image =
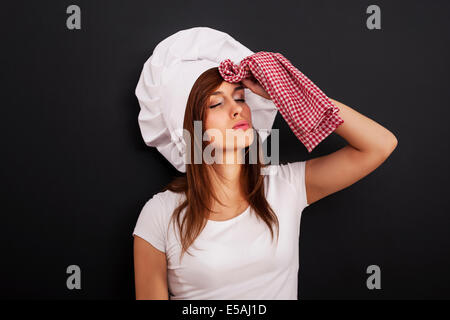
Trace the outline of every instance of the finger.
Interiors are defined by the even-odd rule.
[[[242,81],[244,85],[248,88],[254,88],[254,84],[255,85],[251,80],[247,79],[243,79]]]

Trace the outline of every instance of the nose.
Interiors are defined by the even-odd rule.
[[[241,113],[243,109],[241,105],[237,102],[235,100],[231,108],[231,114],[232,118],[237,118],[235,117]]]

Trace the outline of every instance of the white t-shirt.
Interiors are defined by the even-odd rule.
[[[208,220],[207,224],[189,250],[192,256],[185,252],[180,262],[181,245],[179,241],[178,228],[173,226],[169,221],[174,209],[184,199],[184,195],[169,191],[161,192],[153,196],[144,206],[139,216],[133,233],[147,241],[157,249],[166,253],[167,262],[169,300],[186,300],[190,299],[201,300],[297,300],[299,259],[299,241],[301,213],[307,207],[305,181],[305,161],[269,166],[270,173],[264,176],[266,199],[279,219],[279,241],[277,246],[276,226],[273,226],[274,236],[273,243],[269,228],[262,220],[258,220],[252,209],[248,208],[239,215],[231,219],[223,221]],[[182,210],[182,218],[186,210]]]

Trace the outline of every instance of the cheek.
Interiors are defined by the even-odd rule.
[[[243,110],[245,117],[246,118],[251,122],[252,119],[251,110],[247,105]]]
[[[205,115],[204,125],[206,130],[212,127],[212,123],[214,122],[214,116],[210,113],[212,112],[207,111]]]
[[[217,129],[222,130],[225,126],[223,114],[222,116],[220,112],[210,112],[206,115],[205,122],[205,126],[206,130],[211,129]]]
[[[217,147],[221,147],[226,144],[226,132],[227,126],[226,117],[219,111],[215,112],[210,112],[206,115],[205,120],[206,137],[209,139],[209,143],[213,143]]]

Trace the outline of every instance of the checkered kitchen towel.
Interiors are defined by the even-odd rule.
[[[275,105],[296,136],[310,152],[323,140],[345,121],[337,114],[340,110],[315,84],[296,68],[282,54],[262,51],[253,54],[245,58],[237,65],[229,59],[222,61],[219,66],[220,74],[225,81],[232,83],[238,82],[245,78],[255,78],[270,96]]]

